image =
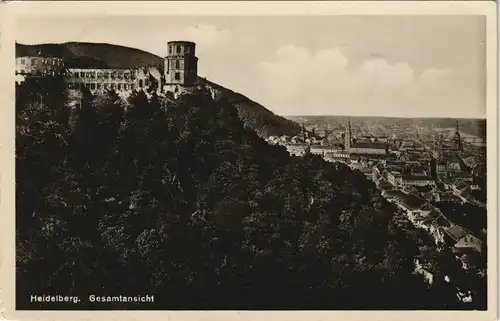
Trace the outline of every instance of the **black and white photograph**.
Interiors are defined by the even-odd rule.
[[[15,204],[15,278],[15,310],[80,311],[138,310],[349,311],[492,311],[490,295],[496,296],[496,247],[496,207],[496,196],[490,180],[495,175],[496,155],[496,136],[496,110],[488,109],[488,18],[485,14],[278,14],[272,14],[174,14],[166,12],[94,15],[30,14],[16,16],[14,45],[14,102]]]

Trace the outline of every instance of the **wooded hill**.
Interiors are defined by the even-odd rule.
[[[114,91],[98,97],[85,92],[80,108],[68,108],[64,80],[60,77],[40,79],[29,78],[16,87],[16,297],[17,309],[144,309],[163,310],[252,309],[307,310],[326,309],[485,309],[486,286],[477,289],[478,275],[472,272],[459,281],[479,291],[474,304],[465,306],[456,299],[454,286],[443,281],[444,276],[461,271],[460,264],[448,251],[438,252],[432,239],[424,231],[416,229],[396,207],[384,200],[374,184],[359,171],[354,171],[344,164],[327,162],[317,155],[290,156],[282,146],[269,145],[252,130],[244,127],[236,108],[226,99],[214,101],[207,92],[199,91],[174,101],[155,96],[149,99],[141,92],[132,95],[126,109]],[[88,294],[103,296],[155,294],[155,304],[89,303]],[[29,302],[32,293],[78,295],[83,301],[76,305]],[[432,286],[426,284],[421,275],[414,274],[414,258],[431,263],[435,280]]]

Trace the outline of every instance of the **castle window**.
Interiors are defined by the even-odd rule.
[[[139,81],[139,88],[142,88],[143,86],[143,81],[141,78]]]
[[[181,47],[179,46],[176,47],[177,53],[178,54],[182,53],[181,52]]]
[[[172,54],[172,46],[169,46],[169,54]]]
[[[124,88],[125,90],[129,90],[129,88],[128,84],[124,84]]]
[[[101,79],[103,75],[100,71],[98,74],[97,72],[97,78],[100,79]]]
[[[122,84],[119,83],[118,86],[118,90],[121,90],[122,88]]]
[[[180,80],[180,73],[176,72],[178,73],[175,73],[175,80]]]
[[[96,84],[95,83],[91,83],[90,85],[90,89],[93,90],[96,88]]]
[[[181,61],[177,60],[175,62],[175,68],[178,69],[180,68],[180,62]]]
[[[146,87],[149,86],[149,79],[146,78],[145,81],[145,85]]]
[[[85,73],[84,72],[80,72],[80,77],[83,78],[85,77]]]

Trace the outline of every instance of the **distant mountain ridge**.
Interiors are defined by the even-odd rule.
[[[28,45],[16,43],[16,57],[27,56],[34,56],[57,57],[61,58],[65,61],[65,65],[70,68],[105,68],[130,69],[148,66],[155,66],[163,70],[164,59],[156,55],[139,49],[117,45],[104,43],[70,42],[58,44],[53,43]],[[300,127],[297,123],[274,114],[263,106],[241,94],[219,85],[204,78],[200,77],[200,82],[205,83],[210,86],[218,88],[227,99],[237,107],[240,117],[246,125],[253,129],[261,136],[265,137],[273,135],[295,135],[300,132]]]
[[[454,129],[458,120],[460,131],[475,136],[482,137],[486,137],[486,119],[476,118],[457,118],[445,117],[441,118],[431,117],[393,117],[371,116],[365,116],[323,115],[325,116],[317,115],[313,116],[301,115],[295,115],[293,116],[283,116],[286,118],[300,124],[305,124],[309,123],[317,126],[321,126],[333,123],[341,123],[345,124],[349,120],[352,122],[359,122],[370,121],[371,123],[390,124],[411,125],[428,126],[432,125],[434,128],[445,129]]]

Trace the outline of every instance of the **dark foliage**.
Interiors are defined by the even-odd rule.
[[[215,102],[204,92],[183,96],[175,102],[154,96],[149,100],[143,93],[135,94],[124,107],[114,92],[95,97],[86,92],[75,110],[69,107],[62,80],[46,80],[42,83],[29,79],[17,89],[16,185],[17,199],[17,308],[44,308],[28,301],[31,293],[79,295],[83,301],[77,306],[53,306],[49,308],[106,309],[427,309],[460,308],[450,285],[441,281],[430,287],[414,272],[414,258],[429,251],[432,242],[423,240],[407,220],[382,198],[374,185],[359,172],[353,172],[345,165],[327,163],[317,156],[290,157],[283,147],[270,146],[251,129],[244,127],[235,107],[225,99]],[[87,294],[106,295],[155,294],[155,305],[91,305],[86,298]]]

